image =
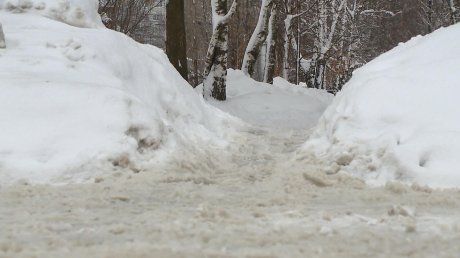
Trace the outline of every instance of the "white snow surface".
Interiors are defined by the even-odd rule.
[[[281,129],[309,129],[316,125],[323,112],[333,99],[333,95],[322,90],[310,89],[294,85],[279,77],[275,78],[273,85],[255,81],[247,76],[240,70],[228,69],[227,101],[217,101],[209,100],[209,103],[222,110],[251,124],[265,127]],[[198,93],[202,93],[202,87],[201,85],[195,89]]]
[[[343,171],[365,178],[369,183],[381,185],[394,180],[410,183],[426,184],[435,187],[460,187],[460,104],[460,50],[458,43],[460,39],[460,24],[446,28],[442,28],[430,35],[416,37],[384,54],[355,72],[351,80],[338,95],[322,117],[312,136],[304,146],[304,150],[314,150],[316,156],[329,162],[328,173]]]
[[[97,11],[98,7],[98,0],[49,0],[45,1],[37,0],[0,0],[0,9],[6,11],[14,13],[34,13],[75,26],[91,28],[102,28],[104,27]]]
[[[0,0],[0,20],[5,32],[7,48],[0,51],[0,184],[12,183],[22,179],[35,183],[61,183],[86,181],[108,171],[115,171],[117,166],[138,171],[153,167],[179,150],[185,153],[197,146],[221,148],[227,144],[226,139],[235,125],[231,117],[206,104],[180,76],[169,63],[163,52],[155,47],[139,44],[122,34],[100,27],[100,18],[96,17],[96,1],[9,1]]]

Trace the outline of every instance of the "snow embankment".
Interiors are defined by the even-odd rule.
[[[28,0],[0,0],[0,10],[18,14],[23,13],[34,13],[40,15],[75,26],[90,28],[103,28],[104,26],[97,12],[99,1],[95,0],[52,0],[48,1]]]
[[[228,70],[227,101],[210,101],[211,104],[220,109],[251,124],[266,127],[284,129],[307,129],[316,125],[323,112],[333,99],[333,95],[321,90],[310,89],[291,84],[282,78],[276,77],[273,85],[255,81],[247,76],[242,71],[230,69]],[[197,92],[202,92],[202,87],[197,87]]]
[[[316,156],[327,161],[330,165],[328,173],[343,171],[362,177],[372,184],[383,184],[392,180],[429,185],[437,187],[460,187],[460,107],[459,103],[460,95],[460,25],[450,27],[441,29],[424,37],[417,37],[381,56],[362,68],[355,72],[351,80],[338,95],[331,105],[326,111],[310,140],[305,144],[305,150],[314,150]]]
[[[207,105],[180,76],[169,63],[162,51],[154,47],[139,44],[122,34],[100,27],[100,18],[96,18],[97,1],[0,1],[0,21],[5,31],[7,48],[0,51],[0,184],[14,182],[21,179],[39,183],[84,181],[121,166],[138,172],[146,167],[152,167],[170,156],[177,149],[189,150],[199,145],[209,148],[224,146],[230,130],[223,127],[230,121],[226,115]]]

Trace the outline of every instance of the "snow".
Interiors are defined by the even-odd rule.
[[[325,161],[311,155],[295,156],[298,147],[305,143],[311,127],[332,98],[329,94],[292,85],[277,77],[273,86],[253,81],[238,71],[229,70],[229,102],[211,103],[245,120],[245,124],[205,103],[168,63],[163,53],[155,48],[138,44],[121,34],[100,28],[85,29],[34,11],[17,14],[0,11],[0,20],[5,26],[7,48],[0,51],[0,257],[298,257],[369,257],[376,254],[387,257],[454,257],[460,253],[460,190],[454,189],[438,190],[416,184],[389,183],[383,187],[371,188],[360,179],[344,173],[325,175],[321,169]],[[311,141],[325,143],[314,147],[326,149],[331,146],[329,120],[323,119]],[[388,68],[394,75],[406,62],[424,66],[409,56],[404,60],[406,50],[392,57],[403,62],[398,66],[390,62]],[[423,120],[407,110],[404,114],[417,127]],[[331,117],[352,100],[339,107],[336,101],[324,118]],[[79,182],[87,184],[41,185],[34,182]],[[349,130],[349,125],[339,124],[337,130],[360,136],[359,132]],[[346,164],[353,155],[339,155],[337,163]],[[458,51],[441,57],[455,66],[454,58]],[[375,108],[378,99],[374,98],[362,108]],[[393,93],[389,101],[400,104]],[[329,134],[321,136],[321,128],[329,130]],[[393,119],[401,109],[393,108]],[[362,93],[372,96],[374,88]],[[400,89],[389,83],[395,94]],[[440,125],[447,122],[435,116]],[[450,115],[452,128],[457,122]],[[447,111],[436,105],[437,112]],[[442,93],[429,93],[435,98]],[[358,92],[366,85],[356,86]],[[459,76],[442,70],[446,75]]]
[[[460,187],[460,161],[457,156],[460,151],[460,107],[458,103],[460,96],[460,75],[458,71],[460,66],[460,50],[457,45],[460,38],[460,25],[441,29],[430,35],[423,37],[416,37],[379,57],[354,73],[351,80],[338,95],[321,119],[312,136],[304,146],[304,150],[315,150],[315,155],[329,164],[328,173],[341,171],[362,177],[368,182],[375,185],[381,185],[394,180],[409,183],[414,183],[436,187]]]
[[[272,85],[255,81],[247,76],[240,70],[229,69],[227,77],[228,81],[227,90],[227,100],[222,102],[210,100],[209,103],[220,109],[253,125],[281,129],[308,129],[316,125],[323,112],[332,100],[333,95],[321,90],[314,89],[310,89],[294,85],[279,77],[274,78],[274,84]],[[203,90],[201,85],[195,89],[199,93]]]
[[[105,173],[113,173],[118,167],[138,172],[159,164],[170,156],[177,149],[193,150],[195,146],[204,145],[210,149],[224,147],[233,129],[222,130],[232,124],[232,129],[237,127],[233,118],[206,104],[180,76],[169,63],[163,52],[155,47],[139,44],[124,35],[101,27],[100,18],[96,19],[96,1],[30,1],[1,1],[0,21],[4,26],[7,49],[0,49],[0,145],[0,185],[24,180],[35,183],[51,183],[84,182]]]
[[[102,28],[104,27],[100,18],[97,12],[98,6],[98,0],[52,0],[48,1],[28,0],[0,0],[0,9],[14,13],[34,13],[75,26],[91,28]]]

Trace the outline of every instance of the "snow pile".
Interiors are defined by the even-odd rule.
[[[97,12],[98,4],[98,0],[53,0],[49,1],[25,0],[0,0],[0,10],[16,13],[34,13],[75,26],[91,28],[102,28],[103,26],[102,22]]]
[[[246,122],[256,125],[274,128],[295,129],[303,129],[310,128],[316,125],[323,112],[332,100],[333,96],[325,91],[300,87],[292,84],[281,78],[275,78],[273,85],[258,82],[248,77],[242,72],[238,70],[229,69],[228,74],[227,97],[227,101],[210,101],[211,104],[222,110],[242,119]],[[202,87],[197,87],[197,92],[201,92]]]
[[[226,115],[207,105],[180,76],[169,63],[162,51],[154,47],[139,44],[122,34],[106,29],[89,29],[80,27],[99,27],[99,22],[91,18],[95,12],[95,1],[46,1],[46,5],[39,1],[0,1],[3,8],[0,12],[0,20],[5,31],[7,48],[0,51],[0,184],[14,182],[23,178],[32,182],[74,182],[87,180],[118,167],[127,168],[137,172],[171,157],[176,150],[189,150],[201,145],[210,148],[224,146],[231,130],[222,128],[230,121]]]
[[[351,80],[326,111],[310,140],[305,144],[305,150],[315,150],[317,156],[331,163],[328,172],[333,173],[343,171],[361,176],[370,183],[383,184],[391,180],[399,180],[410,183],[426,184],[437,187],[445,187],[460,186],[460,160],[458,156],[460,152],[460,49],[458,45],[460,38],[460,24],[447,28],[441,29],[430,35],[423,37],[417,37],[381,56],[356,72]]]

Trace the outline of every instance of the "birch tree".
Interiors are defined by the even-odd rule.
[[[170,0],[166,2],[166,52],[169,59],[172,64],[185,80],[188,80],[187,58],[186,51],[187,50],[186,43],[185,21],[184,12],[184,0]]]
[[[229,11],[227,11],[227,0],[211,0],[212,10],[212,17],[213,31],[207,53],[204,75],[203,90],[203,95],[205,99],[211,97],[217,100],[226,100],[226,85],[227,67],[228,45],[228,24],[229,20],[235,12],[237,5],[237,0],[233,0],[232,6],[231,6]]]
[[[327,59],[328,55],[331,50],[339,32],[338,26],[347,4],[347,0],[317,0],[318,15],[317,18],[316,35],[314,44],[315,51],[311,59],[304,62],[304,69],[308,71],[307,78],[307,83],[309,87],[321,89],[326,89],[325,80],[327,64]]]
[[[247,46],[244,57],[241,69],[243,73],[251,77],[254,75],[256,62],[261,52],[261,49],[267,38],[268,34],[270,20],[273,3],[273,0],[261,0],[261,8],[258,21],[253,33]]]
[[[267,51],[266,52],[266,61],[264,69],[264,77],[263,82],[273,84],[273,79],[275,71],[276,59],[276,50],[277,32],[277,28],[279,8],[279,4],[275,1],[272,7],[271,12],[268,30],[267,42],[266,47]]]
[[[284,23],[283,42],[284,42],[283,49],[282,74],[283,78],[289,81],[289,74],[291,70],[291,60],[294,59],[296,63],[296,84],[299,70],[299,63],[301,55],[300,52],[300,44],[301,39],[300,28],[302,22],[301,17],[307,13],[307,7],[304,11],[300,8],[308,2],[302,2],[298,0],[282,0],[281,2],[282,8],[279,9],[283,11],[284,18],[283,25]],[[292,52],[296,53],[295,54],[293,59]]]

